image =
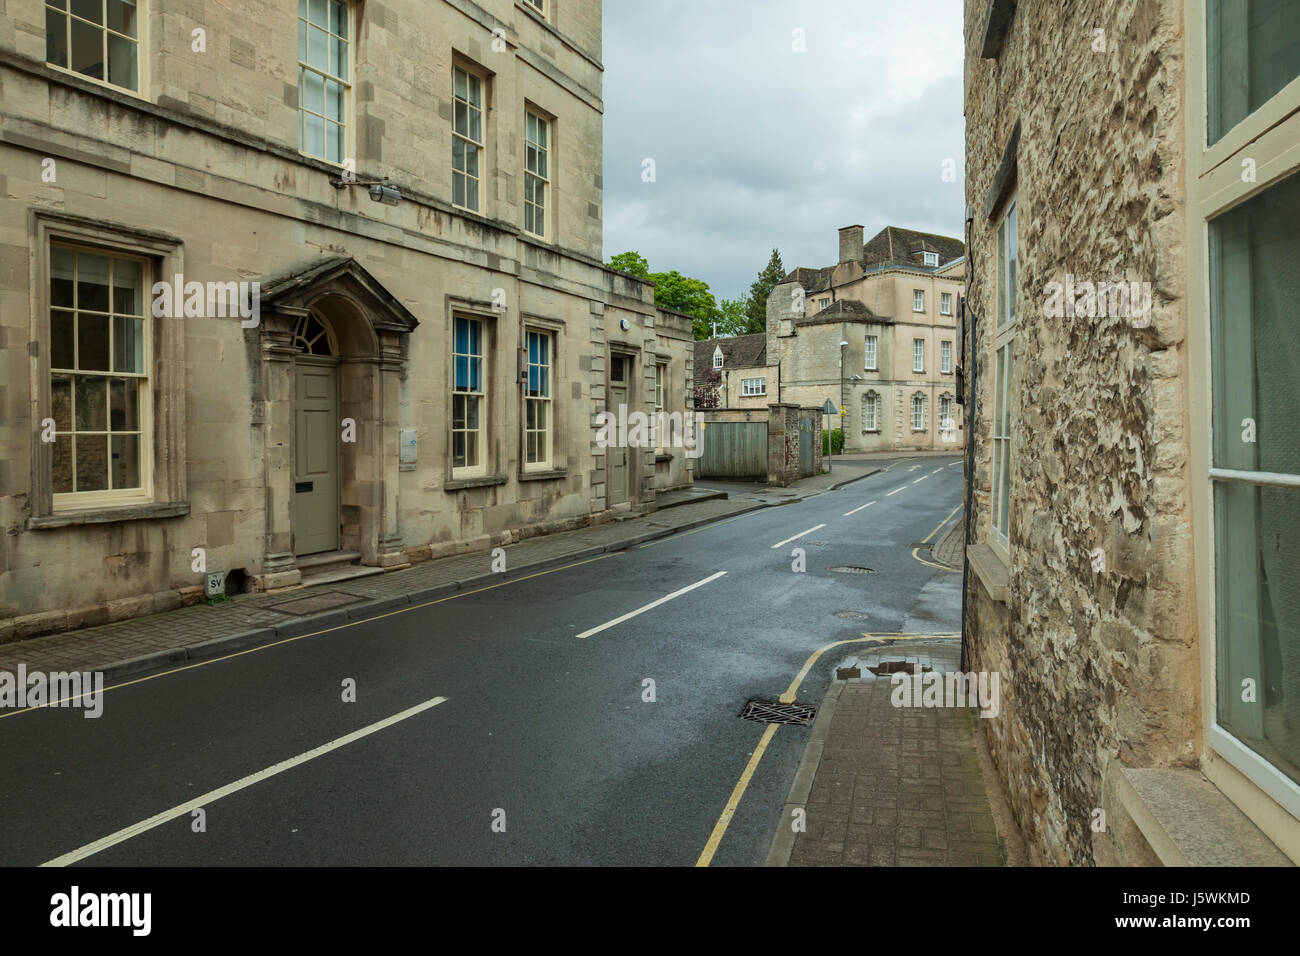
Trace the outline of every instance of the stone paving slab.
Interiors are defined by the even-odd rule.
[[[863,668],[863,677],[834,682],[823,701],[767,863],[778,866],[1002,866],[1006,855],[998,836],[975,749],[975,710],[952,708],[896,707],[891,703],[892,684],[889,677],[876,677],[864,669],[884,661],[919,663],[942,674],[959,668],[960,642],[949,639],[930,642],[904,642],[857,653],[855,662]],[[797,808],[805,811],[806,830],[796,833],[791,825]]]
[[[556,534],[534,537],[506,547],[506,574],[493,575],[491,551],[480,551],[425,562],[400,571],[274,593],[242,595],[215,605],[202,604],[106,625],[0,645],[0,670],[14,673],[21,662],[31,671],[101,671],[109,677],[140,671],[172,661],[207,658],[264,641],[300,635],[488,583],[614,551],[770,506],[760,503],[715,497],[639,517]],[[316,614],[292,613],[297,599],[319,604],[342,600],[347,602]]]
[[[963,509],[956,517],[953,523],[932,550],[932,557],[936,562],[955,569],[961,569],[963,562],[965,522]]]

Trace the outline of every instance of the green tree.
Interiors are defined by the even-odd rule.
[[[719,322],[719,333],[723,331],[724,316],[708,284],[701,280],[685,276],[675,270],[667,272],[650,272],[648,261],[636,251],[628,251],[611,257],[607,264],[611,268],[620,270],[655,283],[655,304],[660,307],[685,313],[693,316],[693,331],[696,339],[706,339],[712,337],[713,322]]]
[[[767,327],[767,300],[774,287],[780,283],[786,273],[778,249],[773,248],[768,264],[759,273],[750,290],[747,309],[747,321],[744,332],[749,334],[765,332]]]
[[[723,299],[719,305],[720,316],[717,323],[717,330],[719,335],[739,335],[746,334],[748,330],[748,320],[747,316],[748,302],[747,297],[733,300]]]
[[[626,272],[643,279],[647,278],[649,273],[649,265],[647,260],[636,251],[628,251],[612,257],[607,264],[611,268]]]

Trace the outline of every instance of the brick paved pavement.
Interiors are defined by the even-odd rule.
[[[976,754],[973,734],[977,711],[953,708],[900,708],[892,705],[890,678],[874,676],[864,668],[886,661],[919,662],[941,673],[958,668],[960,657],[958,641],[904,642],[859,652],[855,661],[864,676],[834,683],[824,700],[767,865],[818,866],[1002,866],[1004,858]],[[796,807],[806,811],[806,832],[794,833],[791,824]]]

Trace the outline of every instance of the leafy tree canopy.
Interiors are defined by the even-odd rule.
[[[779,284],[786,274],[778,249],[774,248],[767,264],[759,273],[750,290],[746,312],[747,320],[744,333],[757,333],[766,331],[767,301],[772,290]]]

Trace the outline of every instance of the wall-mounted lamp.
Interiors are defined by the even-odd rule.
[[[398,188],[391,185],[387,179],[379,180],[364,180],[353,178],[340,178],[329,181],[337,189],[352,186],[367,186],[370,198],[374,201],[393,206],[399,205],[402,200],[402,194]]]

